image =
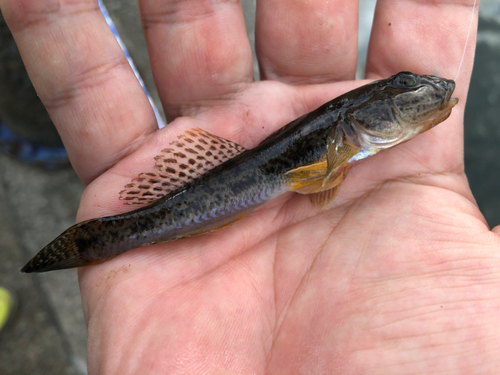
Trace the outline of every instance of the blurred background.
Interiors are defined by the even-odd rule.
[[[75,269],[39,275],[19,273],[20,268],[44,245],[74,223],[83,186],[69,165],[57,134],[29,81],[8,30],[0,17],[0,252],[0,285],[13,290],[18,297],[19,306],[11,322],[0,334],[0,374],[86,374],[86,332]],[[477,201],[490,226],[500,224],[500,2],[496,0],[481,0],[476,59],[465,117],[465,153],[466,173]],[[160,107],[149,66],[148,57],[137,14],[136,0],[104,0],[105,5],[153,100]],[[360,0],[360,22],[358,72],[364,72],[364,62],[376,0]],[[254,36],[255,0],[242,0],[249,37],[253,46]],[[258,78],[257,64],[254,60],[255,73]],[[160,108],[158,115],[160,119],[163,115]]]

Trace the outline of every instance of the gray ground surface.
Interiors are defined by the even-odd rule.
[[[0,374],[84,374],[86,370],[85,363],[86,333],[75,270],[63,271],[39,275],[26,275],[18,273],[23,264],[43,246],[73,223],[83,187],[72,170],[48,172],[27,166],[0,154],[0,285],[8,286],[18,293],[20,304],[14,322],[0,335]],[[466,116],[466,170],[478,203],[491,225],[500,223],[500,52],[500,3],[496,0],[482,0],[481,19],[476,63]],[[150,90],[155,95],[151,76],[147,68],[147,57],[141,37],[124,37]],[[117,23],[118,29],[130,35],[139,27],[137,20],[133,23],[133,11],[126,4],[133,1],[108,0],[109,12],[126,12]],[[360,16],[361,28],[360,43],[368,41],[369,25],[365,21],[371,18],[374,1],[361,1],[364,11]],[[243,0],[244,6],[250,9],[256,2]],[[253,41],[252,22],[248,22],[249,32]]]

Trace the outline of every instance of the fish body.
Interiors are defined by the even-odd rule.
[[[174,187],[161,193],[161,188],[153,189],[164,195],[152,200],[150,204],[127,213],[84,221],[71,227],[44,248],[23,268],[22,272],[39,272],[83,266],[109,259],[134,248],[155,243],[171,241],[216,230],[237,220],[262,204],[288,191],[311,194],[311,201],[318,207],[324,206],[334,197],[336,190],[353,164],[365,158],[410,139],[447,118],[458,100],[451,97],[455,82],[429,76],[420,76],[404,71],[385,80],[373,82],[345,94],[282,127],[253,149],[246,150],[240,146],[202,131],[194,130],[184,143],[177,142],[177,149],[168,149],[170,156],[163,158],[162,172],[149,179],[154,185],[169,179]],[[144,197],[151,196],[151,184],[145,186],[142,178],[129,185],[123,196],[140,202],[136,195]],[[214,153],[233,148],[235,157],[213,159]]]

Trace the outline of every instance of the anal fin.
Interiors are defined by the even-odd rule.
[[[311,203],[315,208],[321,209],[326,207],[335,197],[338,191],[339,187],[339,185],[336,186],[330,189],[311,194],[308,196]]]
[[[179,188],[185,184],[246,150],[245,148],[233,142],[217,136],[198,128],[188,129],[158,155],[154,159],[156,172],[141,173],[138,177],[132,180],[120,193],[120,199],[127,204],[150,204],[174,190]]]

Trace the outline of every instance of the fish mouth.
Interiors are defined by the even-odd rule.
[[[455,97],[452,98],[451,95],[453,94],[455,87],[455,82],[452,80],[441,79],[439,83],[441,87],[445,89],[446,90],[446,94],[440,107],[441,110],[454,108],[453,107],[459,102],[459,99]]]
[[[434,116],[432,116],[427,123],[422,129],[422,131],[426,131],[440,123],[445,120],[450,116],[453,107],[458,104],[459,100],[457,97],[452,97],[455,87],[455,82],[452,80],[441,79],[437,77],[435,78],[438,80],[437,84],[441,90],[445,91],[443,100],[438,107],[438,109]]]
[[[453,97],[448,100],[449,101],[445,104],[444,108],[450,108],[450,109],[454,107],[459,101],[460,100],[456,97]]]

